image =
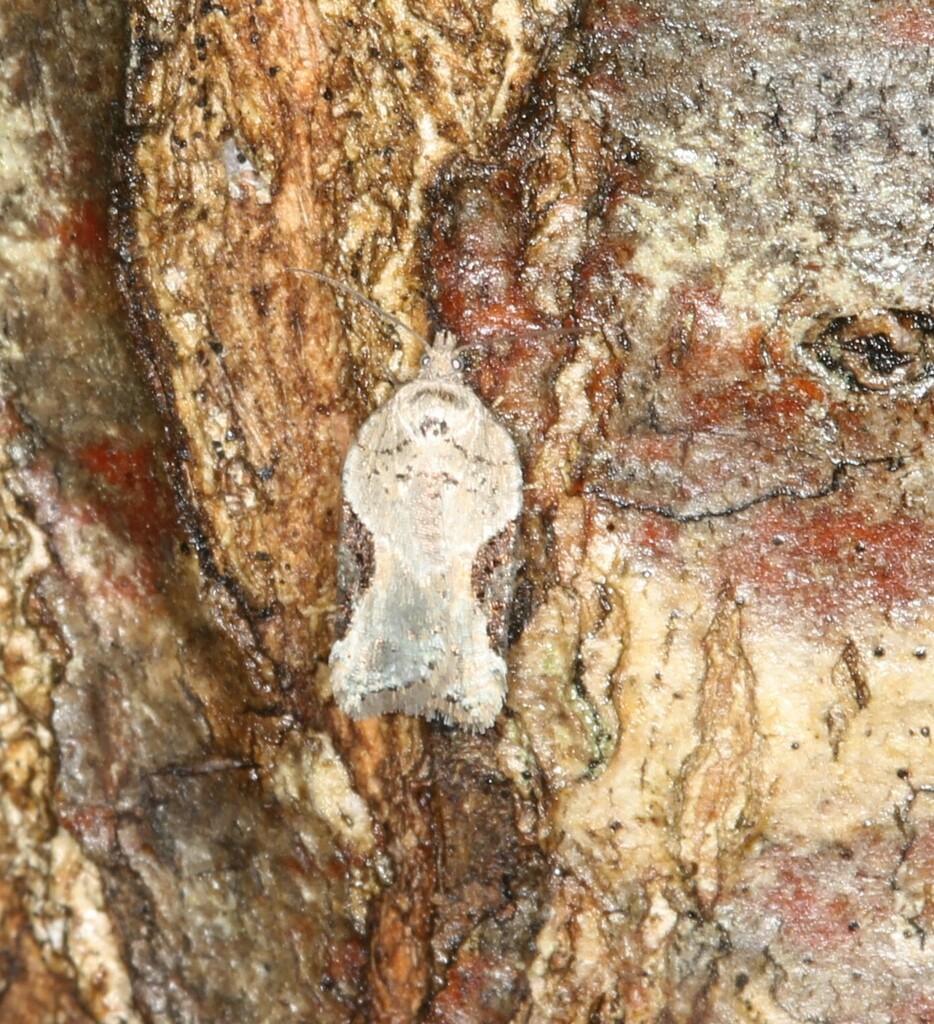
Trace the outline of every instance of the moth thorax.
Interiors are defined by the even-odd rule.
[[[475,412],[472,407],[471,394],[462,384],[447,386],[437,381],[421,386],[417,385],[408,402],[399,411],[410,434],[426,441],[439,440],[469,430],[475,419]]]

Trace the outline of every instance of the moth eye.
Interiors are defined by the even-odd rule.
[[[462,358],[458,356],[451,357],[451,366],[454,371],[461,371],[464,367]]]
[[[420,361],[420,366],[424,369],[429,367],[431,360],[430,356],[427,352],[421,356]]]

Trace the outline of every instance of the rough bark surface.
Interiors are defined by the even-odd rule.
[[[934,725],[927,666],[934,639],[932,475],[934,18],[926,2],[842,0],[416,4],[144,2],[63,6],[19,0],[3,23],[2,117],[12,156],[2,164],[2,523],[0,617],[0,1022],[581,1022],[806,1021],[916,1024],[933,1019]],[[398,716],[352,724],[332,706],[325,664],[334,629],[339,467],[358,425],[420,355],[359,303],[288,268],[325,271],[421,329],[447,327],[470,343],[470,382],[509,427],[522,453],[526,483],[507,710],[480,738]],[[116,102],[126,87],[117,176],[112,178]]]

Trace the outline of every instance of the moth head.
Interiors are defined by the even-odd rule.
[[[426,349],[420,360],[421,371],[420,378],[431,380],[441,380],[447,378],[460,379],[464,366],[464,359],[457,349],[457,338],[453,332],[443,331],[437,334],[431,346]]]

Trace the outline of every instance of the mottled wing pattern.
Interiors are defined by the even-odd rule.
[[[399,711],[433,717],[479,729],[489,728],[501,708],[506,689],[505,624],[514,581],[514,544],[522,497],[521,470],[513,440],[472,391],[453,375],[440,379],[423,377],[403,387],[364,424],[345,464],[343,483],[346,507],[338,570],[348,612],[345,632],[331,650],[332,684],[339,706],[355,717]]]

